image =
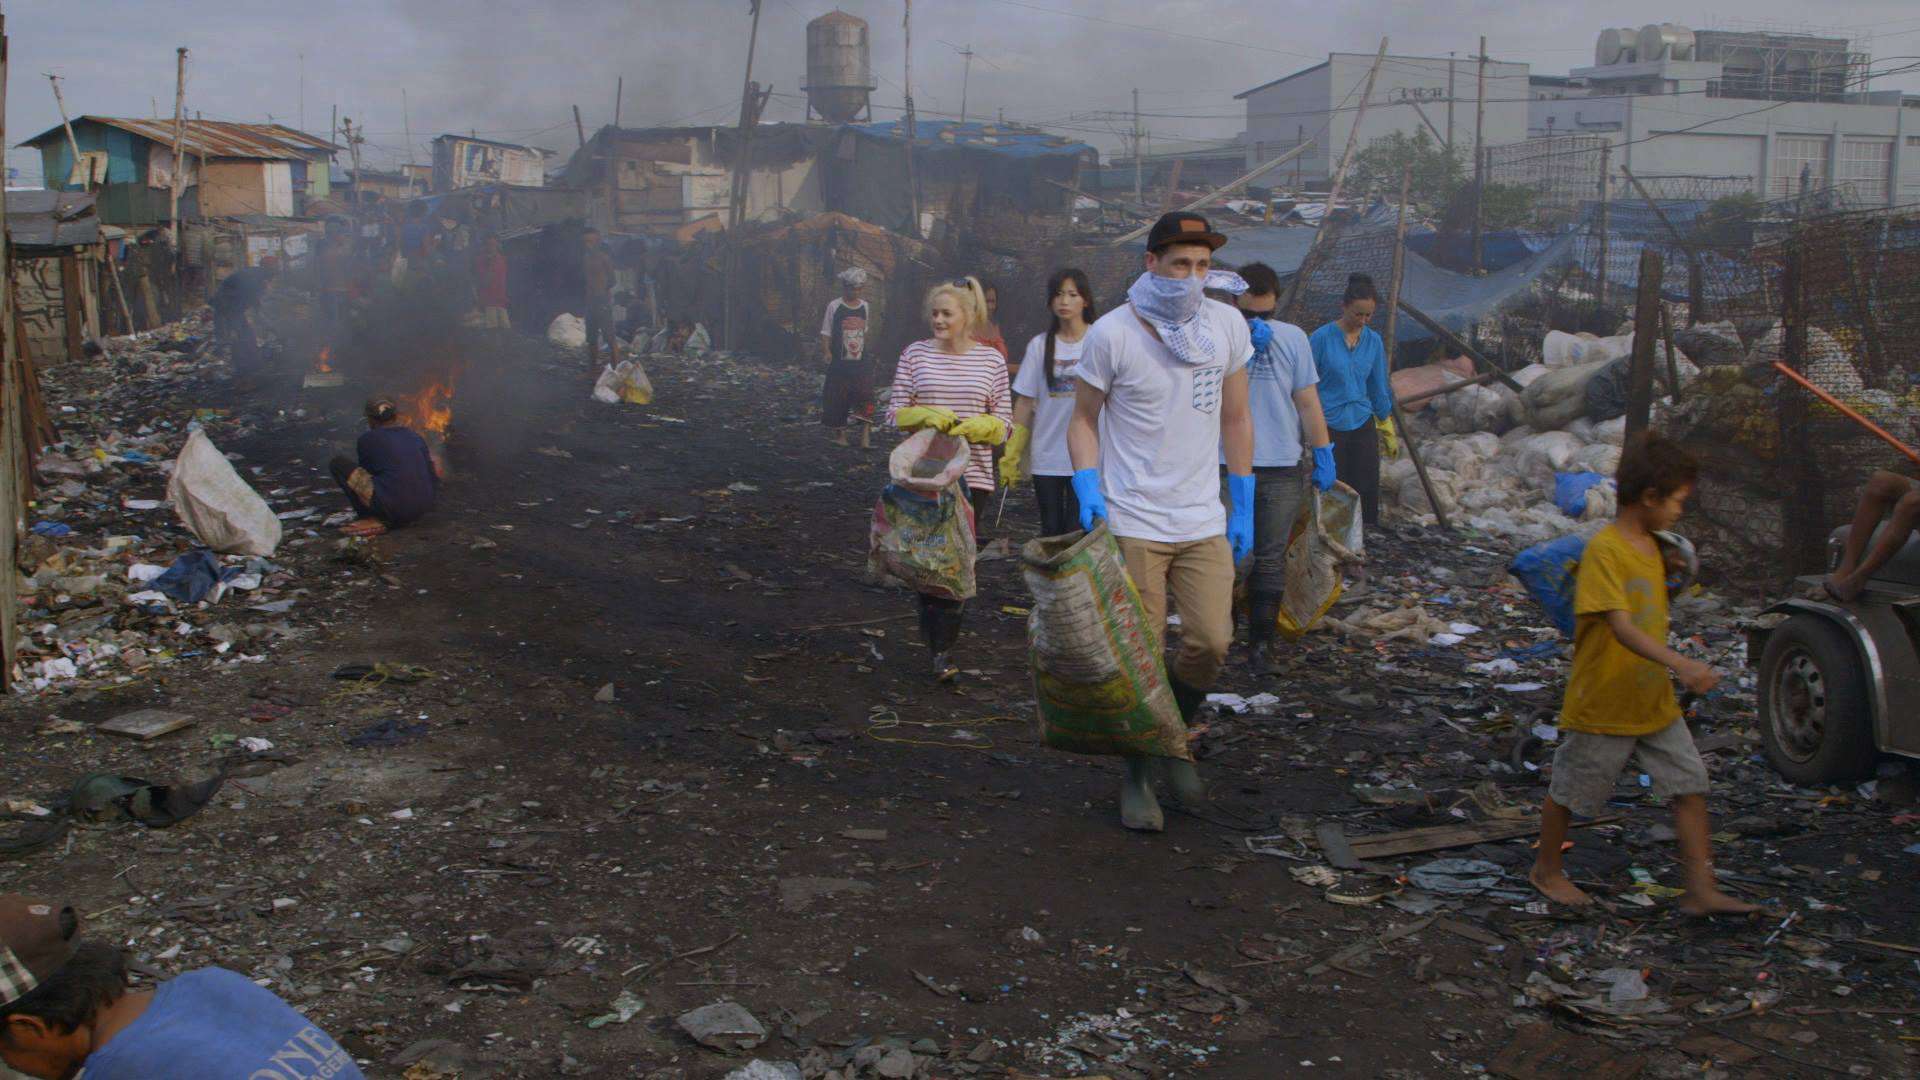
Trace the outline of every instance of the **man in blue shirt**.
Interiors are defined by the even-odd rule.
[[[79,917],[72,907],[7,893],[0,896],[0,1059],[10,1068],[42,1080],[70,1080],[84,1068],[87,1080],[365,1080],[350,1054],[321,1029],[276,996],[236,973],[216,968],[189,972],[143,992],[128,989],[124,955],[110,943],[78,941]]]
[[[1252,327],[1256,352],[1249,366],[1249,393],[1254,425],[1253,463],[1255,476],[1253,557],[1240,568],[1249,579],[1248,635],[1251,673],[1258,679],[1274,672],[1269,647],[1276,630],[1285,587],[1285,553],[1310,480],[1322,492],[1332,487],[1336,477],[1334,455],[1317,388],[1319,381],[1308,336],[1300,327],[1276,319],[1280,289],[1277,273],[1264,263],[1250,263],[1237,271],[1248,286],[1235,302]],[[1303,463],[1303,445],[1311,450],[1310,461]]]

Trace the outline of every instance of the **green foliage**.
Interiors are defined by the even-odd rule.
[[[1525,227],[1533,222],[1536,192],[1529,188],[1502,184],[1488,184],[1485,189],[1482,213],[1483,229],[1489,231]]]
[[[1694,242],[1702,246],[1719,247],[1743,247],[1751,243],[1752,227],[1764,210],[1764,204],[1758,195],[1748,192],[1714,199],[1696,220],[1692,228]]]
[[[1411,136],[1401,131],[1372,141],[1355,155],[1346,190],[1356,194],[1370,192],[1391,200],[1397,199],[1403,172],[1411,165],[1411,199],[1417,206],[1436,207],[1445,205],[1465,179],[1465,168],[1458,155],[1449,155],[1443,145],[1431,137],[1427,130],[1419,128]]]

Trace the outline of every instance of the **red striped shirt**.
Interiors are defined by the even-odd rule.
[[[1006,360],[997,350],[977,342],[964,356],[945,353],[934,339],[912,343],[904,350],[897,365],[886,420],[895,424],[898,411],[909,406],[939,407],[949,409],[962,419],[989,413],[1011,425],[1011,409]],[[969,488],[992,490],[994,483],[991,446],[975,445],[970,448],[970,460],[966,475]]]

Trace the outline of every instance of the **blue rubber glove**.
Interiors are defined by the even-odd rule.
[[[1266,319],[1254,319],[1249,324],[1250,336],[1252,347],[1256,355],[1264,353],[1271,341],[1274,333],[1271,325]]]
[[[1079,506],[1081,527],[1088,532],[1093,531],[1095,521],[1107,519],[1108,513],[1102,490],[1100,471],[1096,468],[1076,470],[1070,480]]]
[[[1314,487],[1321,492],[1329,491],[1337,481],[1337,474],[1334,453],[1331,445],[1312,448],[1313,461],[1311,477]]]
[[[1254,537],[1254,501],[1255,479],[1253,475],[1228,475],[1228,486],[1231,503],[1226,532],[1235,564],[1243,560],[1252,549]]]

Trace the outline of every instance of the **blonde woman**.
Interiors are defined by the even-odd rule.
[[[984,294],[977,280],[967,277],[944,282],[930,289],[924,307],[932,337],[909,345],[899,358],[886,417],[904,433],[930,428],[966,439],[972,446],[965,476],[977,540],[994,482],[992,448],[1004,442],[1010,429],[1010,393],[1005,359],[998,351],[977,341],[972,333],[988,325]],[[922,635],[932,653],[935,676],[940,682],[952,681],[959,672],[950,657],[961,628],[964,602],[921,594],[918,599]]]

